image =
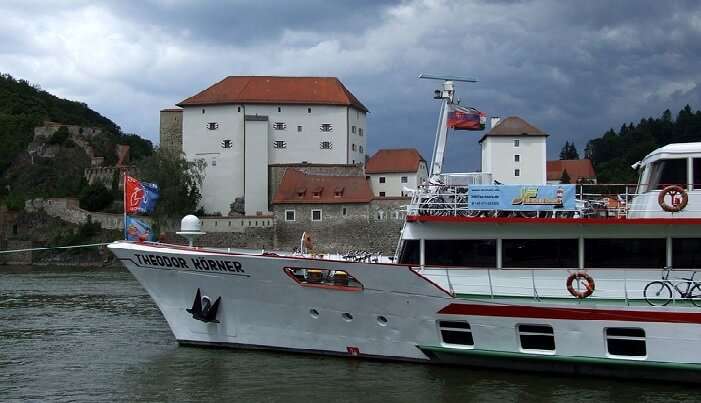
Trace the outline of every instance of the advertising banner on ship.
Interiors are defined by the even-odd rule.
[[[569,210],[575,210],[575,185],[564,184],[560,185],[473,185],[469,186],[468,200],[469,210],[475,210],[533,211]]]

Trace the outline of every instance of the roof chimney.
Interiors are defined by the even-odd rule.
[[[499,116],[495,116],[491,117],[491,128],[493,128],[497,125],[498,125],[501,119]]]

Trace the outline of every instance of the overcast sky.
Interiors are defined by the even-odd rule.
[[[581,151],[589,138],[600,136],[606,129],[671,109],[675,113],[688,102],[695,109],[701,107],[701,1],[371,1],[204,1],[166,0],[117,1],[63,1],[3,0],[0,4],[0,72],[28,80],[61,97],[81,101],[115,121],[121,128],[158,142],[158,111],[194,94],[229,75],[308,75],[337,76],[369,108],[368,151],[386,147],[417,147],[429,160],[439,105],[431,97],[437,82],[415,79],[420,72],[470,76],[481,80],[476,84],[460,84],[457,89],[462,102],[496,116],[518,115],[551,135],[548,145],[550,157],[555,157],[565,140],[574,140]],[[448,167],[456,169],[479,168],[479,132],[459,132],[449,138]]]

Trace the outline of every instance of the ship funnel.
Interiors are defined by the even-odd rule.
[[[196,238],[207,233],[201,231],[202,226],[201,221],[197,216],[193,215],[186,215],[181,221],[181,230],[175,233],[182,236],[187,239],[190,247],[192,247]]]

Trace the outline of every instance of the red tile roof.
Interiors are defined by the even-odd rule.
[[[368,203],[374,198],[370,185],[364,176],[334,176],[308,175],[295,169],[288,168],[285,173],[273,199],[272,204],[326,204],[349,203]]]
[[[596,179],[596,174],[590,159],[581,159],[579,160],[552,160],[546,162],[546,168],[547,180],[560,180],[561,176],[565,169],[571,179],[569,183],[575,183],[579,179]]]
[[[410,172],[415,173],[419,168],[420,161],[426,162],[415,148],[408,148],[406,149],[382,149],[377,151],[366,163],[366,173],[370,174],[385,173],[399,173]]]
[[[180,102],[177,106],[241,103],[260,104],[298,104],[321,105],[342,105],[351,106],[367,113],[367,109],[336,77],[287,77],[265,76],[230,76],[199,93]]]
[[[501,120],[487,133],[480,139],[481,143],[487,136],[519,136],[523,135],[534,136],[549,136],[540,129],[532,125],[523,119],[517,116],[511,116]]]

